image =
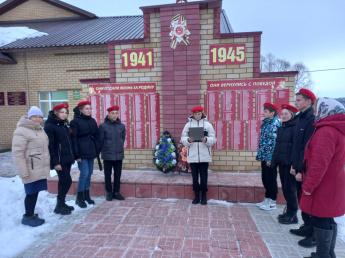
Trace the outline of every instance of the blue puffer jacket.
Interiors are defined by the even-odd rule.
[[[276,116],[272,119],[264,119],[262,124],[261,127],[259,140],[259,144],[257,153],[256,160],[261,161],[267,161],[271,162],[273,153],[274,151],[276,141],[278,128],[281,126],[281,123],[278,116]]]

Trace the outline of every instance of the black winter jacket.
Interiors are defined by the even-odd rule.
[[[297,173],[301,173],[303,168],[303,161],[304,157],[305,147],[307,143],[311,137],[314,131],[314,127],[313,124],[315,120],[315,117],[313,113],[313,107],[311,107],[305,111],[297,116],[297,123],[294,130],[294,134],[292,146],[292,165],[294,169],[295,169]]]
[[[282,123],[281,127],[279,127],[277,135],[275,147],[272,159],[272,166],[283,165],[287,166],[291,166],[292,164],[292,144],[294,133],[294,128],[297,123],[297,117],[286,122],[282,122]]]
[[[44,129],[48,137],[49,141],[49,146],[48,146],[51,158],[50,165],[51,169],[54,169],[54,166],[59,165],[63,165],[69,163],[74,163],[74,157],[72,143],[71,135],[68,133],[68,129],[67,125],[65,121],[61,120],[55,115],[52,109],[49,113],[48,118],[45,124]]]
[[[113,123],[107,116],[104,121],[104,123],[100,124],[100,138],[101,142],[102,160],[120,160],[124,159],[124,144],[126,136],[126,129],[124,125],[119,118]]]
[[[94,159],[99,155],[100,151],[100,136],[98,127],[96,121],[90,116],[86,116],[81,113],[77,107],[73,108],[74,114],[74,119],[71,121],[70,126],[73,132],[72,135],[73,147],[75,159]]]

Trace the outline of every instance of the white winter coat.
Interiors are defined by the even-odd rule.
[[[185,126],[183,130],[181,138],[182,142],[187,148],[187,162],[189,163],[212,162],[212,147],[216,142],[215,132],[211,124],[207,120],[206,116],[199,120],[195,120],[192,116],[188,118],[189,122]],[[194,142],[190,143],[188,140],[189,136],[189,127],[204,127],[204,131],[206,131],[207,136],[204,137],[208,140],[205,143],[201,142]]]

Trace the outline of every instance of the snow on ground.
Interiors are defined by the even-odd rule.
[[[24,205],[25,191],[21,180],[18,175],[17,177],[8,178],[0,177],[0,257],[13,257],[19,254],[35,242],[40,234],[49,232],[53,232],[56,226],[64,221],[60,219],[62,215],[58,215],[53,212],[56,204],[56,195],[52,195],[45,191],[39,193],[37,204],[35,209],[35,213],[38,213],[39,217],[47,221],[41,226],[34,228],[22,225],[21,220],[24,213]],[[79,213],[82,209],[75,205],[74,199],[67,202],[68,205],[73,205],[75,209],[72,214]],[[93,206],[89,206],[85,209],[89,209]],[[79,221],[76,218],[76,223]]]
[[[0,46],[2,46],[10,43],[20,39],[31,38],[39,37],[44,35],[48,35],[47,33],[36,31],[38,30],[31,29],[27,27],[0,27]]]

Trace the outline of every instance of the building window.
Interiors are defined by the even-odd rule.
[[[44,126],[45,122],[47,119],[49,111],[56,105],[63,103],[68,103],[68,92],[66,91],[56,91],[54,92],[39,92],[39,98],[40,108],[42,111],[44,116],[43,120],[43,124]]]

